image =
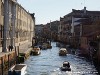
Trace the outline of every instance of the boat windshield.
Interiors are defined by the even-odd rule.
[[[67,63],[63,63],[63,67],[68,67],[69,69],[70,65],[68,61]]]

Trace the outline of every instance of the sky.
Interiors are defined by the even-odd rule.
[[[36,24],[44,24],[54,21],[61,19],[59,18],[62,17],[66,15],[71,12],[72,12],[72,9],[75,9],[80,10],[84,8],[85,5],[87,9],[87,10],[94,11],[100,11],[100,0],[17,0],[20,5],[21,3],[21,6],[25,8],[27,12],[28,11],[31,13],[35,13]]]

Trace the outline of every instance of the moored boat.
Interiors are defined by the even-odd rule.
[[[61,48],[59,52],[59,55],[62,56],[66,56],[67,52],[66,48]]]
[[[41,52],[39,47],[35,46],[31,52],[31,55],[39,55]]]
[[[9,69],[8,74],[9,75],[25,75],[26,74],[26,70],[27,66],[26,64],[17,64],[13,66]]]
[[[51,49],[52,47],[50,42],[44,42],[42,45],[42,49],[45,50],[47,49]]]
[[[39,55],[41,53],[40,50],[32,50],[31,53],[31,55]]]
[[[45,50],[48,48],[47,45],[47,43],[43,43],[42,45],[42,49]]]

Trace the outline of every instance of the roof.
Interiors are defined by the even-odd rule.
[[[62,48],[59,50],[66,50],[66,48]]]
[[[100,16],[100,11],[90,11],[86,10],[86,13],[95,14],[99,14]],[[73,12],[84,13],[84,10],[75,10],[74,8]]]
[[[68,14],[64,16],[68,16],[81,17],[85,17],[83,16],[88,17],[90,16],[88,15],[100,15],[100,11],[92,11],[86,10],[86,13],[85,13],[83,8],[83,10],[79,10],[73,9],[71,10],[73,11]],[[81,14],[76,14],[76,13],[80,13]]]
[[[69,64],[69,62],[68,61],[64,61],[63,64]]]

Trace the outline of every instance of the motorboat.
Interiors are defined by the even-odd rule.
[[[48,40],[48,42],[44,42],[42,45],[42,49],[44,50],[53,48],[52,47],[51,44]]]
[[[42,49],[45,50],[47,49],[47,43],[43,43],[42,45]]]
[[[9,69],[8,74],[9,75],[25,75],[26,74],[26,70],[27,66],[26,64],[17,64],[13,66]]]
[[[37,46],[35,46],[31,52],[31,55],[39,55],[41,52],[39,47]]]
[[[66,48],[61,48],[59,52],[59,56],[66,56],[67,52]]]
[[[63,64],[63,65],[64,66],[60,67],[61,71],[71,71],[70,64],[68,61],[64,61]]]

